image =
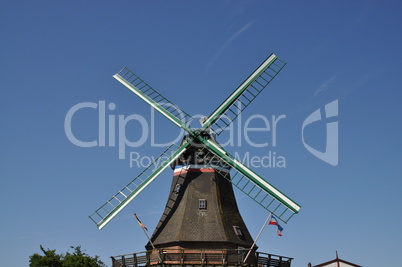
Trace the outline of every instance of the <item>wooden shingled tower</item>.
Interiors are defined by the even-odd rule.
[[[156,248],[179,248],[186,249],[213,248],[238,249],[238,247],[250,248],[254,242],[242,218],[238,209],[232,185],[229,178],[230,166],[216,163],[214,169],[209,162],[197,155],[204,149],[202,143],[195,146],[191,146],[172,166],[174,173],[172,184],[164,213],[151,239]],[[203,138],[210,139],[210,135],[205,133]],[[151,244],[147,244],[147,248],[152,249]]]
[[[291,258],[280,257],[275,260],[272,255],[264,257],[252,250],[253,240],[239,212],[232,186],[236,187],[277,218],[286,223],[300,210],[300,206],[260,176],[239,161],[220,146],[216,139],[276,76],[286,64],[272,53],[231,95],[208,116],[200,120],[201,127],[193,130],[189,125],[193,118],[156,91],[130,70],[125,67],[113,77],[173,123],[187,132],[180,145],[172,144],[148,167],[107,201],[90,216],[100,230],[107,224],[121,211],[144,189],[171,165],[174,172],[172,184],[165,210],[146,248],[150,251],[144,256],[133,254],[127,259],[123,254],[119,259],[113,258],[113,266],[176,265],[238,265],[238,264],[270,266],[290,266]],[[244,259],[245,252],[253,256]]]

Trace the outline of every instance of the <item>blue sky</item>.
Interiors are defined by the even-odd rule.
[[[301,205],[301,212],[284,225],[283,237],[276,236],[274,227],[267,227],[258,243],[259,251],[293,257],[295,266],[306,266],[308,262],[316,264],[333,259],[337,250],[340,258],[365,266],[393,265],[402,248],[401,215],[399,211],[402,200],[401,133],[401,86],[402,52],[401,17],[402,5],[396,1],[320,1],[279,3],[272,1],[92,1],[0,1],[0,25],[2,40],[0,44],[1,132],[0,199],[2,204],[0,253],[3,266],[28,266],[29,255],[39,251],[39,245],[66,253],[70,246],[81,245],[91,255],[99,255],[110,266],[109,256],[143,251],[147,240],[131,214],[136,212],[151,231],[156,225],[164,208],[172,175],[168,169],[106,227],[101,231],[86,217],[143,170],[130,165],[129,152],[138,153],[145,160],[162,152],[165,148],[152,146],[150,134],[139,148],[126,147],[126,159],[119,159],[119,147],[111,145],[107,131],[105,146],[81,147],[74,145],[67,137],[64,125],[66,116],[70,109],[80,103],[115,105],[115,110],[106,109],[105,117],[119,119],[133,114],[146,120],[151,130],[150,121],[154,118],[153,132],[156,143],[170,143],[180,134],[180,130],[160,115],[153,116],[148,106],[111,77],[126,65],[162,94],[190,114],[209,114],[272,52],[288,63],[286,67],[242,115],[242,123],[235,122],[234,130],[241,133],[247,119],[255,115],[285,117],[278,123],[275,147],[272,142],[272,131],[252,132],[249,137],[255,142],[270,144],[264,147],[254,147],[247,143],[243,133],[234,145],[225,148],[233,154],[263,157],[273,153],[287,162],[285,167],[257,167],[253,169]],[[326,123],[338,121],[338,165],[333,166],[317,158],[307,150],[302,141],[302,126],[305,119],[315,111],[336,100],[338,104],[338,116],[321,120],[304,129],[305,142],[317,150],[325,151]],[[72,121],[72,132],[82,141],[98,141],[99,109],[86,108],[76,113]],[[241,193],[236,191],[240,211],[252,235],[256,236],[267,215],[265,211]],[[144,129],[138,122],[127,123],[125,134],[130,141],[139,140]],[[262,127],[261,120],[255,120],[253,127]],[[231,137],[222,135],[221,143]],[[116,143],[119,132],[115,128]]]

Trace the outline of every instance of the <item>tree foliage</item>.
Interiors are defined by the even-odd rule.
[[[81,250],[81,246],[71,247],[74,251],[72,253],[68,252],[65,254],[57,254],[56,250],[44,249],[42,245],[39,246],[44,255],[36,253],[30,256],[30,267],[107,267],[100,259],[96,254],[93,258]]]

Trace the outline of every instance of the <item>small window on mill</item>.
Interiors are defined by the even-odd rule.
[[[181,184],[176,184],[175,188],[174,193],[177,194],[180,192]]]
[[[242,232],[239,226],[233,226],[234,232],[235,230],[236,235],[241,236],[243,236]]]
[[[203,210],[207,209],[207,203],[206,199],[199,199],[199,207],[200,211],[201,209]]]

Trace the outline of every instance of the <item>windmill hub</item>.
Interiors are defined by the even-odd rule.
[[[200,146],[203,144],[202,140],[207,140],[211,139],[215,140],[214,139],[207,131],[200,129],[196,129],[198,130],[193,130],[193,132],[185,135],[183,139],[190,143],[193,146]]]
[[[208,131],[201,129],[194,129],[196,130],[192,130],[192,132],[188,134],[184,135],[186,136],[190,136],[196,139],[199,139],[197,138],[201,137],[209,139],[210,137],[210,133],[209,135]]]
[[[206,131],[200,130],[195,130],[196,135],[190,134],[185,135],[182,140],[181,145],[188,143],[189,145],[184,153],[175,161],[171,165],[172,169],[179,165],[189,165],[189,164],[198,166],[199,165],[212,164],[212,157],[208,153],[206,146],[201,140],[212,140],[216,142],[214,138]]]

